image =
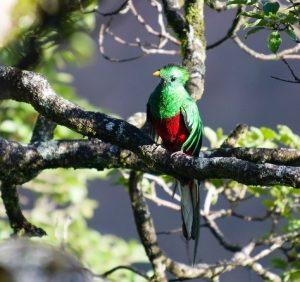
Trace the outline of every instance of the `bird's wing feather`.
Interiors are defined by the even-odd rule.
[[[198,155],[200,151],[202,144],[202,142],[203,124],[199,114],[198,108],[196,104],[192,99],[193,98],[188,98],[185,102],[181,108],[181,112],[183,116],[185,124],[190,134],[189,135],[187,139],[182,146],[182,150],[186,152],[192,152],[192,155]]]
[[[187,189],[186,194],[181,193],[181,203],[183,218],[184,226],[183,230],[186,231],[187,238],[188,236],[195,240],[193,256],[193,265],[195,264],[196,260],[199,237],[200,219],[199,207],[200,203],[199,192],[199,184],[197,180],[193,180],[186,185],[182,185],[181,190]],[[190,152],[194,156],[198,156],[201,148],[202,142],[203,125],[202,121],[200,117],[198,108],[195,102],[189,97],[183,104],[181,108],[181,112],[183,116],[185,124],[189,132],[189,136],[188,137],[182,146],[182,150],[185,152]]]
[[[152,113],[151,113],[149,104],[147,104],[147,113],[146,126],[146,130],[150,137],[151,137],[157,144],[159,140],[159,136],[156,131],[154,125],[154,119]]]

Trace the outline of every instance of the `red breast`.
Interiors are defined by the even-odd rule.
[[[181,113],[180,113],[174,117],[154,120],[154,125],[155,129],[160,137],[161,137],[163,141],[163,145],[169,150],[173,152],[178,151],[180,150],[182,145],[186,140],[188,136],[189,132],[185,125],[184,120],[184,119]]]

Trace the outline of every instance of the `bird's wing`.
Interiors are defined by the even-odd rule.
[[[188,227],[191,229],[185,231],[190,231],[190,236],[195,240],[193,260],[194,265],[196,261],[197,250],[199,238],[200,219],[199,206],[200,202],[199,195],[199,184],[197,180],[193,180],[188,186],[182,185],[181,190],[187,189],[186,194],[182,193],[181,196],[181,200],[182,212],[183,216],[184,228]],[[194,156],[198,156],[201,148],[202,143],[203,125],[196,103],[189,97],[184,103],[181,108],[181,112],[183,116],[185,124],[189,132],[189,135],[187,139],[183,144],[181,149],[185,152],[190,153]],[[190,212],[190,214],[186,215],[187,212]]]
[[[198,108],[196,104],[191,98],[186,99],[186,100],[181,108],[181,112],[183,116],[185,124],[190,134],[189,135],[187,139],[183,144],[181,149],[185,152],[191,152],[191,154],[195,156],[199,154],[202,144],[203,123],[200,117]]]
[[[156,131],[154,125],[154,119],[152,113],[151,113],[149,104],[147,104],[147,113],[146,126],[146,130],[150,137],[151,137],[157,144],[159,140],[159,136]]]

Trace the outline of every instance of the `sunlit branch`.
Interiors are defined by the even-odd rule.
[[[236,34],[232,38],[233,40],[237,45],[239,47],[248,54],[252,56],[257,59],[264,60],[271,60],[290,59],[300,59],[300,54],[296,54],[300,51],[300,44],[297,44],[295,47],[284,50],[276,54],[268,54],[260,53],[254,50],[249,47],[244,43],[242,41]]]
[[[282,246],[286,241],[299,237],[300,233],[296,231],[281,235],[274,236],[269,238],[264,242],[270,246],[264,248],[255,255],[251,256],[252,253],[255,249],[257,244],[254,240],[247,244],[239,251],[235,251],[231,259],[213,264],[197,264],[193,267],[175,261],[166,256],[159,246],[151,215],[142,192],[138,187],[138,177],[133,171],[130,176],[129,187],[131,202],[137,228],[141,240],[149,259],[153,266],[155,274],[161,281],[165,281],[165,271],[167,271],[174,275],[178,279],[182,279],[203,278],[210,279],[221,274],[232,270],[239,266],[248,267],[252,269],[261,277],[271,279],[271,281],[279,282],[280,280],[279,276],[263,268],[258,262],[261,259],[269,255],[274,251]],[[224,246],[224,242],[221,239],[221,241]]]

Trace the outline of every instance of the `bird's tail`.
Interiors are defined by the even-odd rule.
[[[188,240],[192,239],[195,240],[194,252],[193,257],[193,264],[195,264],[198,244],[200,223],[200,217],[199,204],[200,200],[199,195],[199,184],[197,180],[190,180],[187,184],[179,185],[180,189],[181,199],[181,211],[183,223],[182,225],[182,229],[184,237]]]

